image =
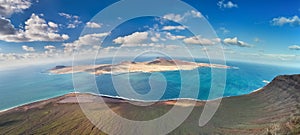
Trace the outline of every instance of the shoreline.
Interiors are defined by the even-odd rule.
[[[40,99],[32,101],[33,102],[29,102],[21,104],[11,107],[1,110],[0,109],[0,113],[15,109],[19,107],[25,106],[31,104],[44,101],[51,100],[51,99],[60,97],[66,95],[74,93],[74,94],[79,92],[69,92],[67,93],[58,95],[50,97]]]
[[[188,100],[174,100],[157,102],[149,104],[124,100],[119,97],[99,97],[95,94],[91,95],[86,93],[70,94],[26,105],[1,113],[0,112],[1,129],[1,133],[8,134],[45,134],[49,133],[58,134],[82,134],[83,132],[87,134],[100,134],[104,133],[102,129],[104,125],[115,134],[121,133],[130,134],[136,133],[135,128],[129,128],[116,117],[109,112],[116,114],[124,118],[135,121],[147,121],[159,118],[172,111],[175,106],[178,113],[175,117],[171,115],[170,120],[166,120],[166,123],[162,122],[158,126],[167,126],[177,118],[181,114],[183,120],[180,126],[170,132],[170,134],[247,134],[299,134],[299,123],[296,122],[300,120],[299,103],[300,94],[298,91],[300,78],[300,74],[295,75],[281,75],[276,77],[266,86],[261,89],[254,90],[252,93],[245,95],[223,98],[217,109],[207,123],[199,128],[199,122],[203,116],[203,112],[207,105],[212,106],[217,105],[218,101],[208,102],[195,102]],[[191,109],[189,113],[184,115],[179,112]],[[84,104],[86,111],[81,111]],[[207,113],[212,113],[209,109]],[[98,123],[101,122],[99,125],[94,123]]]
[[[232,96],[227,96],[221,97],[214,99],[208,100],[204,100],[189,98],[174,98],[170,99],[156,100],[145,100],[133,99],[117,96],[113,96],[101,94],[97,94],[90,92],[76,92],[76,91],[54,96],[53,97],[45,98],[22,104],[11,107],[6,109],[0,110],[0,113],[6,112],[20,107],[28,105],[39,102],[51,100],[51,99],[60,97],[71,94],[89,94],[94,96],[98,96],[113,99],[122,100],[136,102],[147,103],[156,102],[160,102],[177,101],[182,101],[186,100],[187,101],[204,102],[211,102],[225,98],[236,97],[245,95],[249,95],[257,92],[263,90],[263,87],[267,86],[266,85],[264,86],[253,91],[247,94]]]
[[[89,65],[79,65],[73,66],[75,65],[69,66],[59,65],[49,70],[50,73],[57,74],[71,74],[85,72],[95,75],[110,74],[112,73],[117,74],[121,74],[131,72],[129,73],[142,72],[146,73],[159,72],[167,71],[188,70],[193,70],[197,68],[203,68],[207,67],[212,68],[219,68],[226,69],[233,68],[233,67],[226,65],[219,64],[205,63],[191,61],[177,60],[171,60],[159,57],[153,60],[140,62],[130,61],[125,61],[118,63],[105,64]]]

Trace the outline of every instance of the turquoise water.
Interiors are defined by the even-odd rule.
[[[212,99],[222,97],[241,95],[250,93],[255,90],[262,87],[267,84],[263,80],[270,81],[276,76],[283,74],[299,74],[300,70],[296,68],[281,67],[275,66],[258,64],[235,62],[227,62],[227,65],[232,66],[239,67],[239,69],[228,69],[226,73],[227,74],[225,91],[223,95],[215,95],[209,99],[208,96],[211,85],[211,68],[198,68],[199,75],[200,79],[194,79],[197,78],[194,71],[184,71],[188,76],[183,83],[181,80],[182,78],[179,71],[162,72],[162,73],[166,79],[167,84],[166,89],[160,100],[173,99],[179,97],[181,90],[181,86],[185,87],[185,92],[182,92],[180,98],[195,98],[202,100]],[[12,70],[0,71],[0,110],[2,110],[39,100],[50,98],[65,94],[74,91],[72,79],[72,75],[51,75],[45,72],[43,72],[57,65],[50,64],[48,65],[34,66],[21,68]],[[149,79],[150,73],[130,73],[130,82],[135,91],[140,94],[146,94],[150,91]],[[112,96],[119,96],[113,86],[111,75],[101,75],[96,77],[96,81],[100,94]],[[83,92],[91,92],[96,91],[87,83],[82,84]],[[153,77],[154,83],[164,83],[165,79]],[[199,91],[194,89],[194,84],[200,83],[200,87]],[[127,75],[117,75],[116,77],[123,79]],[[128,98],[132,98],[132,96],[126,94],[121,97]],[[190,94],[197,92],[198,96],[195,97],[195,94]],[[150,98],[139,100],[151,100],[151,96]],[[124,89],[128,89],[125,86]]]

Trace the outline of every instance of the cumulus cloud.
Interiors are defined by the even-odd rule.
[[[233,45],[243,47],[251,47],[251,45],[242,41],[239,41],[237,37],[233,37],[235,38],[226,38],[223,40],[223,44],[224,43],[228,45]]]
[[[166,32],[166,38],[172,40],[184,39],[186,37],[184,36],[178,35],[174,35],[168,32],[167,34]]]
[[[300,26],[300,18],[297,16],[292,16],[294,17],[290,17],[286,18],[288,17],[283,17],[273,18],[271,22],[272,25],[277,26],[282,26],[286,24],[288,24],[292,26]]]
[[[114,43],[119,44],[139,44],[146,40],[147,40],[148,36],[148,32],[136,32],[134,33],[130,34],[132,35],[128,35],[123,37],[119,37],[113,40]]]
[[[155,33],[151,35],[154,35],[150,38],[152,42],[159,42],[157,41],[161,40],[161,34],[159,33]]]
[[[236,8],[239,6],[231,1],[228,1],[226,4],[225,0],[221,0],[216,4],[220,7],[219,8],[223,9],[221,8]]]
[[[50,27],[55,29],[58,28],[58,25],[53,22],[48,22],[48,24]]]
[[[164,30],[185,30],[186,28],[186,26],[165,26],[161,29]]]
[[[54,53],[56,51],[56,47],[52,45],[46,45],[48,46],[44,46],[45,51],[46,49],[45,53],[48,54]]]
[[[188,11],[183,14],[176,14],[172,13],[164,15],[163,18],[164,19],[171,20],[177,22],[181,22],[188,17],[198,18],[202,18],[203,16],[200,12],[193,10],[189,11]]]
[[[75,42],[68,43],[64,43],[63,46],[65,46],[64,51],[68,53],[73,52],[74,49],[78,49],[82,46],[97,46],[101,45],[102,38],[110,34],[110,33],[106,32],[108,33],[99,33],[89,34],[79,37],[79,39],[74,41]]]
[[[30,52],[34,52],[36,50],[32,47],[28,47],[30,46],[23,45],[22,48],[24,51]]]
[[[182,49],[184,47],[177,45],[166,45],[165,48],[169,50],[175,50]]]
[[[0,19],[0,35],[6,35],[15,34],[16,31],[13,25],[12,25],[10,20],[9,19],[1,18]]]
[[[191,11],[190,12],[193,17],[199,18],[202,18],[203,16],[200,12],[193,10]]]
[[[59,13],[59,15],[67,19],[68,20],[67,24],[67,28],[75,28],[79,26],[82,22],[81,20],[80,22],[80,17],[76,15],[73,15],[65,13]]]
[[[15,32],[7,33],[0,33],[1,34],[0,39],[1,40],[9,42],[24,42],[43,41],[63,41],[69,39],[69,36],[65,34],[58,34],[57,27],[58,25],[52,22],[48,22],[48,23],[42,18],[41,18],[37,15],[33,13],[29,19],[25,22],[25,27],[23,31],[23,29],[15,30]],[[13,26],[11,26],[12,24],[8,21],[6,21],[6,26],[11,27],[8,29],[13,30]]]
[[[0,61],[3,60],[3,61],[8,60],[6,61],[15,60],[22,58],[23,57],[19,55],[21,54],[11,53],[0,53]]]
[[[44,46],[44,49],[49,50],[57,49],[55,48],[57,47],[50,45],[46,45],[48,46]]]
[[[27,9],[31,6],[32,2],[31,4],[30,0],[0,0],[0,16],[6,17],[10,17],[13,13],[19,13],[26,9]]]
[[[294,45],[287,47],[291,50],[300,50],[300,46],[298,45]]]
[[[67,19],[71,19],[72,17],[72,15],[65,13],[59,13],[59,15],[66,18]]]
[[[76,40],[79,42],[76,44],[87,45],[97,45],[101,44],[101,39],[104,37],[108,36],[110,33],[108,32],[104,32],[106,33],[102,33],[88,34],[83,36],[78,39],[80,40]]]
[[[101,28],[102,24],[97,23],[93,22],[87,22],[86,25],[86,27],[91,28]]]
[[[164,19],[171,20],[177,22],[181,22],[184,18],[182,15],[178,14],[169,13],[171,14],[167,14],[163,16]]]
[[[182,41],[187,44],[200,45],[214,45],[220,42],[220,39],[216,38],[218,39],[213,39],[203,38],[202,36],[198,35],[199,36],[195,36],[187,38],[186,38]]]

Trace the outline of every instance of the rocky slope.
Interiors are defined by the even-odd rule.
[[[203,127],[198,127],[198,121],[205,102],[198,102],[192,112],[184,122],[176,129],[169,134],[300,134],[300,75],[285,75],[276,77],[273,81],[259,91],[247,95],[225,98],[223,99],[219,108],[213,118]],[[94,126],[85,116],[82,112],[78,104],[74,101],[76,94],[70,94],[59,97],[22,106],[5,112],[0,113],[0,134],[104,134],[101,130]],[[138,107],[129,103],[133,101],[110,98],[105,98],[106,104],[118,114],[129,119],[140,120],[147,120],[159,117],[171,109],[173,105],[176,101],[167,101],[159,102],[147,107]],[[86,103],[94,99],[95,95],[83,94],[77,94],[77,97],[84,98]],[[114,123],[110,126],[118,133],[126,133],[126,131],[119,131],[120,127],[119,123]],[[179,100],[180,105],[186,105],[190,102],[186,100]]]

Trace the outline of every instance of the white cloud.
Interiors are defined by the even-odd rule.
[[[176,22],[180,22],[185,18],[183,16],[179,14],[175,14],[171,13],[172,14],[167,14],[163,16],[164,19],[171,20]]]
[[[174,35],[168,32],[167,34],[166,32],[166,38],[172,40],[184,39],[186,37],[184,36],[178,35]]]
[[[67,28],[73,28],[71,29],[76,28],[76,25],[74,24],[69,24],[68,23]]]
[[[23,45],[22,48],[24,50],[28,52],[34,52],[36,50],[32,47],[28,47],[30,46]]]
[[[226,38],[222,41],[226,44],[229,45],[233,45],[243,47],[251,47],[251,45],[242,41],[239,41],[237,37],[233,37],[235,38]]]
[[[152,40],[150,41],[157,42],[161,39],[161,34],[159,33],[154,33],[152,37],[150,39]]]
[[[169,20],[177,22],[181,22],[185,19],[189,17],[198,18],[202,18],[203,16],[200,12],[193,10],[189,11],[188,11],[181,15],[182,14],[176,14],[172,13],[164,15],[163,18]]]
[[[210,39],[204,38],[201,36],[195,36],[187,38],[186,38],[182,41],[187,44],[200,45],[214,45],[220,42],[220,39],[216,38],[217,39]]]
[[[190,12],[192,15],[192,16],[198,18],[202,18],[203,16],[200,12],[193,10]]]
[[[23,29],[15,30],[15,33],[13,34],[1,34],[0,39],[1,40],[9,42],[24,42],[43,41],[63,41],[69,39],[69,36],[65,34],[58,34],[57,25],[56,23],[50,22],[47,23],[43,18],[41,18],[33,13],[29,19],[25,22],[25,27],[23,31]],[[10,24],[6,24],[6,25],[11,27]]]
[[[97,46],[101,45],[102,38],[110,34],[110,33],[106,32],[108,33],[101,33],[89,34],[79,37],[79,39],[74,41],[75,42],[69,43],[64,43],[63,46],[65,46],[64,51],[64,52],[69,53],[73,52],[74,49],[78,49],[82,46],[89,46],[94,47],[92,46]]]
[[[36,52],[18,53],[0,53],[0,64],[4,66],[0,66],[0,70],[7,69],[15,68],[19,68],[23,66],[34,65],[44,64],[49,63],[56,62],[54,63],[61,62],[67,62],[71,61],[73,57],[69,55],[65,55],[58,51],[57,52],[49,53],[47,51],[44,53],[40,52]]]
[[[300,46],[298,45],[294,45],[287,47],[291,50],[300,50]]]
[[[75,42],[69,43],[65,43],[62,45],[67,46],[75,46],[90,45],[100,45],[101,43],[101,39],[106,36],[110,34],[111,33],[97,33],[93,34],[89,34],[79,37],[79,39],[74,41]]]
[[[161,29],[164,30],[185,30],[186,28],[186,26],[165,26]]]
[[[87,22],[86,25],[86,27],[91,28],[101,28],[102,24],[97,23],[93,22]]]
[[[46,45],[48,46],[44,46],[44,49],[49,50],[57,49],[55,48],[57,47],[50,45]]]
[[[0,0],[0,16],[9,17],[14,13],[19,13],[26,9],[27,9],[31,6],[32,2],[31,4],[30,0]]]
[[[169,50],[175,50],[182,49],[184,47],[177,45],[166,45],[165,48]]]
[[[136,32],[134,33],[130,34],[132,35],[128,35],[123,37],[119,37],[113,40],[114,43],[119,44],[139,44],[146,40],[147,40],[148,36],[148,32]]]
[[[223,9],[221,8],[236,8],[239,6],[231,1],[228,1],[226,4],[225,0],[221,0],[216,4],[220,7],[219,8]]]
[[[66,18],[67,19],[71,19],[72,17],[72,15],[65,13],[59,13],[59,15]]]
[[[80,22],[80,17],[76,15],[73,15],[65,13],[59,13],[60,16],[65,17],[68,21],[66,25],[67,25],[67,28],[75,28],[79,26],[82,22],[81,20]]]
[[[44,46],[45,51],[46,49],[45,53],[47,54],[51,54],[55,52],[56,51],[56,47],[52,45],[46,45],[48,46]]]
[[[48,22],[48,25],[53,28],[55,29],[58,28],[58,25],[52,22]]]
[[[290,18],[284,17],[273,18],[271,22],[272,24],[273,25],[278,26],[282,26],[286,24],[288,24],[292,26],[300,26],[300,20],[298,16],[294,16],[292,17],[288,17]]]
[[[16,60],[20,58],[22,56],[17,55],[19,54],[13,53],[7,53],[9,54],[0,53],[0,62],[2,60],[3,61],[8,60],[6,61],[12,60]]]

